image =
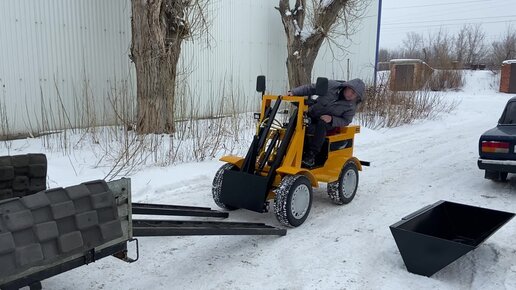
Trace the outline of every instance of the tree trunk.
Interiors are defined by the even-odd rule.
[[[279,0],[279,4],[276,8],[280,13],[287,39],[287,46],[288,56],[286,62],[288,72],[289,84],[291,88],[310,83],[311,81],[313,67],[319,51],[324,41],[336,23],[339,16],[346,6],[349,0],[337,0],[316,6],[313,12],[314,17],[312,22],[314,26],[309,28],[304,27],[305,21],[306,0],[297,0],[293,9],[291,9],[290,0]]]
[[[310,83],[312,78],[312,72],[313,68],[317,55],[319,49],[322,43],[322,40],[318,45],[317,43],[317,48],[311,48],[303,46],[303,43],[298,39],[292,39],[291,40],[289,36],[287,47],[288,55],[286,63],[287,67],[289,82],[290,87],[293,88],[297,86]]]
[[[132,0],[132,35],[131,58],[136,67],[137,81],[137,121],[136,128],[139,133],[174,133],[174,102],[176,83],[177,66],[180,54],[182,40],[187,36],[188,30],[184,21],[182,21],[184,14],[184,1],[166,0]]]

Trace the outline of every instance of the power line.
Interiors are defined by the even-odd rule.
[[[451,5],[458,4],[477,3],[483,2],[485,3],[487,1],[478,0],[476,1],[467,1],[457,2],[445,3],[441,3],[422,5],[404,6],[398,7],[394,7],[382,8],[386,10],[399,9],[411,8],[424,7],[431,7],[436,6]]]
[[[422,25],[399,27],[389,27],[383,28],[382,31],[385,29],[386,30],[393,30],[404,29],[409,28],[409,29],[413,28],[422,27],[431,27],[450,26],[462,25],[475,24],[481,24],[500,23],[507,23],[516,22],[516,20],[504,20],[500,21],[490,21],[478,22],[460,23],[446,24],[426,25]]]
[[[500,11],[512,11],[516,9],[516,2],[513,0],[497,0],[496,3],[491,4],[486,7],[486,5],[470,5],[466,7],[462,7],[453,9],[448,9],[444,11],[441,9],[434,9],[427,11],[426,10],[422,13],[418,13],[420,17],[428,19],[439,18],[447,18],[448,16],[452,16],[473,14],[473,12],[479,12],[477,11],[487,12],[491,15]],[[392,11],[384,11],[382,16],[383,20],[399,20],[399,13]],[[414,9],[415,12],[421,12],[420,10]],[[404,12],[407,13],[408,11]]]
[[[411,22],[405,22],[387,23],[381,25],[395,25],[414,24],[424,23],[441,22],[458,21],[477,20],[487,19],[496,18],[515,17],[516,17],[516,15],[507,15],[503,16],[496,16],[486,17],[466,18],[459,19],[439,20],[417,21]]]

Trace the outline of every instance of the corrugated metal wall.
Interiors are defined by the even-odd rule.
[[[82,126],[92,124],[108,124],[114,121],[113,103],[119,103],[121,98],[134,99],[135,89],[134,69],[129,59],[131,32],[130,22],[131,8],[130,0],[0,0],[0,104],[1,134],[43,130],[66,126]],[[185,88],[201,114],[208,114],[221,103],[221,96],[234,92],[231,102],[237,102],[236,107],[241,108],[257,105],[258,99],[253,92],[257,75],[264,74],[268,76],[268,86],[271,91],[282,92],[287,90],[285,37],[278,12],[274,9],[278,0],[224,0],[212,2],[207,15],[213,21],[209,37],[183,44],[182,66],[186,72],[179,86]],[[349,77],[373,78],[375,51],[378,0],[373,0],[366,14],[360,33],[354,36],[347,53],[340,55],[336,61],[329,50],[323,46],[313,75],[344,79],[348,77],[347,60],[350,60]],[[66,108],[65,114],[60,108]]]
[[[131,65],[128,60],[129,47],[131,38],[130,21],[131,6],[128,0],[87,0],[0,0],[0,99],[7,115],[10,132],[37,131],[70,125],[77,126],[92,123],[108,123],[112,120],[103,120],[104,116],[101,112],[104,106],[110,106],[107,97],[114,89],[131,80]],[[5,115],[2,119],[2,133],[6,133],[6,120]],[[67,114],[58,113],[62,107],[66,108]]]

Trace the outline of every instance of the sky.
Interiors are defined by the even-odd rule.
[[[456,32],[465,24],[475,24],[480,23],[486,34],[486,40],[489,44],[494,40],[498,39],[506,31],[508,26],[512,24],[512,29],[516,29],[516,0],[413,0],[409,1],[405,0],[382,0],[382,13],[380,37],[380,48],[396,48],[401,46],[403,40],[407,33],[411,32],[422,33],[425,35],[432,32],[438,31],[441,27],[452,34]]]

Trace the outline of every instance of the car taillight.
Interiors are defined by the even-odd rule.
[[[507,142],[491,141],[482,141],[482,152],[487,153],[509,153],[509,145],[511,145]]]

